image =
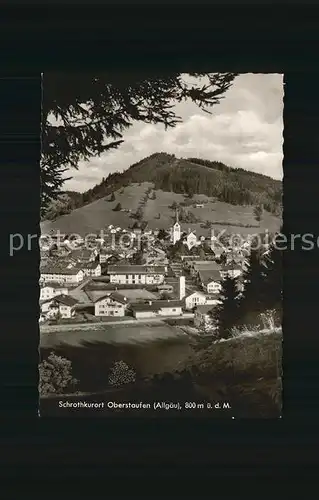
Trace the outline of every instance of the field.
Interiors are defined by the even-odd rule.
[[[41,223],[41,230],[43,235],[52,230],[59,230],[63,233],[69,234],[74,233],[84,236],[90,233],[97,234],[111,224],[127,230],[134,222],[129,212],[121,211],[113,212],[114,207],[120,202],[123,209],[129,210],[134,213],[145,195],[146,191],[154,185],[145,182],[140,184],[132,184],[115,192],[115,202],[110,202],[104,198],[76,210],[69,214],[59,218],[55,221],[45,221]],[[199,223],[209,221],[217,233],[225,229],[228,232],[246,235],[261,232],[267,229],[271,232],[279,230],[281,222],[279,218],[265,212],[260,225],[254,219],[252,206],[235,206],[222,202],[217,201],[204,195],[194,195],[194,203],[205,201],[204,208],[186,207],[187,211],[191,212],[201,221],[194,224],[182,223],[182,230],[195,229],[198,236],[208,234],[208,230],[201,227]],[[143,209],[144,213],[143,219],[147,221],[150,229],[168,229],[173,223],[175,212],[170,207],[174,201],[179,204],[185,201],[184,195],[156,190],[156,200],[148,199]],[[243,227],[248,225],[254,227]]]
[[[177,401],[220,402],[229,404],[227,411],[196,412],[196,416],[248,418],[277,418],[281,417],[282,334],[281,330],[271,331],[247,332],[225,341],[213,341],[207,337],[197,338],[180,333],[178,328],[164,325],[139,327],[135,334],[142,337],[142,342],[127,342],[127,330],[118,324],[114,329],[107,328],[107,337],[122,339],[124,343],[109,343],[105,340],[106,329],[92,332],[69,332],[60,336],[50,334],[50,339],[41,338],[41,356],[46,358],[52,350],[72,361],[73,375],[80,381],[79,392],[86,393],[85,401],[110,400],[119,402],[138,401]],[[108,384],[108,374],[115,361],[124,360],[137,374],[136,382],[115,390]],[[59,414],[57,400],[42,399],[41,404],[41,415],[88,416],[87,410],[81,414],[78,410],[74,413],[63,410]],[[65,399],[76,401],[82,397],[68,395]],[[97,415],[102,416],[108,413],[107,409]],[[140,415],[152,416],[152,412],[147,412]],[[190,416],[184,412],[180,412],[179,416]],[[131,411],[122,414],[128,416],[133,415]],[[95,394],[101,390],[100,396]]]
[[[80,370],[87,375],[91,361],[96,374],[106,371],[116,360],[123,360],[131,366],[143,377],[151,376],[155,374],[175,371],[176,367],[182,360],[186,360],[191,353],[191,349],[188,336],[179,328],[165,324],[150,324],[140,325],[95,325],[91,330],[75,330],[53,333],[40,333],[40,348],[42,356],[46,357],[53,350],[78,364]]]
[[[79,347],[84,346],[86,343],[99,342],[110,344],[145,343],[165,340],[170,340],[185,336],[184,332],[178,328],[164,324],[144,323],[135,325],[123,325],[119,324],[115,325],[100,324],[96,325],[91,329],[79,329],[73,328],[68,331],[59,332],[41,333],[40,340],[40,348],[52,348],[66,344]]]

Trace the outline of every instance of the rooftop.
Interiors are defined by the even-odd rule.
[[[201,314],[206,314],[213,310],[214,308],[214,306],[212,305],[201,305],[196,307],[196,312],[199,312]]]
[[[57,289],[61,289],[61,288],[65,289],[67,288],[66,285],[55,282],[48,282],[48,281],[41,285],[41,288],[49,287]]]
[[[100,263],[98,262],[94,261],[92,262],[88,262],[81,265],[82,268],[89,269],[95,269],[100,266]]]
[[[132,310],[137,312],[146,311],[157,311],[163,308],[174,308],[183,307],[184,303],[184,301],[176,300],[159,300],[151,301],[151,300],[145,303],[135,303],[131,304],[131,306]]]
[[[195,261],[193,264],[193,268],[196,270],[219,270],[221,269],[221,265],[218,263],[212,260],[207,260],[203,261]]]
[[[165,267],[163,266],[154,266],[134,265],[110,265],[108,268],[108,274],[164,274],[165,272]]]
[[[79,302],[74,298],[68,295],[61,294],[53,298],[53,301],[58,302],[64,305],[72,307]]]
[[[220,272],[219,270],[201,270],[200,272],[199,270],[199,275],[201,283],[206,284],[207,284],[213,281],[221,281],[221,277]]]
[[[194,294],[199,294],[203,296],[204,294],[205,296],[204,292],[196,289],[187,289],[186,292],[186,298],[187,298]]]
[[[76,258],[90,258],[92,254],[93,250],[91,250],[84,248],[80,248],[72,251],[72,256]]]
[[[110,293],[106,293],[103,295],[99,297],[94,300],[94,303],[97,303],[103,300],[108,297],[115,301],[124,305],[125,304],[127,304],[127,300],[126,297],[123,296],[116,292],[112,292]]]
[[[55,265],[45,266],[41,269],[41,274],[46,274],[71,275],[77,275],[81,270],[82,269],[76,267],[70,268],[63,267],[56,264]]]

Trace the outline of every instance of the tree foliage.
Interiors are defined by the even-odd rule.
[[[47,72],[43,77],[42,124],[42,149],[41,168],[42,208],[44,209],[52,198],[56,198],[65,180],[65,175],[69,168],[78,168],[80,161],[85,161],[118,147],[123,141],[123,132],[132,125],[135,120],[147,123],[163,124],[166,128],[174,126],[182,120],[174,111],[174,104],[189,99],[208,113],[211,107],[218,104],[232,84],[237,74],[231,73],[216,73],[212,74],[192,73],[193,77],[206,77],[206,83],[192,84],[186,81],[182,74],[151,75],[133,74],[100,74],[84,75]]]
[[[254,209],[254,215],[257,222],[260,222],[262,218],[263,213],[263,209],[262,205],[257,205]]]
[[[125,362],[121,360],[114,363],[113,367],[111,367],[110,371],[109,380],[109,384],[115,387],[119,387],[130,383],[134,383],[136,379],[136,374],[134,370],[130,368]]]
[[[48,358],[39,364],[39,392],[41,396],[44,396],[52,394],[60,394],[65,393],[67,390],[71,390],[78,382],[72,375],[72,366],[71,361],[65,358],[58,356],[52,351]]]
[[[279,324],[281,324],[282,312],[282,278],[283,274],[282,263],[282,252],[276,244],[276,237],[275,237],[268,251],[264,252],[260,249],[252,250],[248,260],[248,266],[243,275],[244,283],[244,291],[240,303],[240,320],[241,324],[253,324],[260,325],[261,314],[271,310],[276,317]]]
[[[160,229],[157,236],[158,240],[163,241],[167,240],[169,237],[169,233],[164,229]]]
[[[227,338],[231,336],[231,330],[233,326],[237,324],[239,316],[239,295],[237,283],[237,280],[227,276],[222,282],[222,288],[220,294],[220,299],[221,303],[216,306],[213,312],[213,316],[217,326],[218,330],[218,336],[221,338]]]

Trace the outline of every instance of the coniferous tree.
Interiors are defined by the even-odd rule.
[[[228,275],[222,282],[222,288],[220,294],[221,303],[216,306],[213,313],[213,317],[216,323],[218,330],[218,338],[229,338],[231,334],[231,329],[237,325],[239,316],[239,293],[236,279],[230,278]]]
[[[242,324],[253,324],[258,323],[257,317],[258,319],[259,314],[265,310],[265,297],[266,293],[265,286],[265,266],[261,258],[260,249],[252,249],[248,261],[248,265],[243,274],[243,278],[244,290],[240,302],[239,310],[240,320]]]
[[[262,218],[263,211],[263,207],[261,205],[257,205],[254,210],[254,215],[257,222],[260,222]]]
[[[264,273],[265,279],[265,308],[275,310],[280,318],[282,317],[282,304],[283,282],[283,269],[282,267],[283,251],[276,247],[275,241],[271,245],[265,259],[265,269]]]

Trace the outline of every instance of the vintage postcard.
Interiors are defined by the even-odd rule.
[[[40,416],[148,416],[152,417],[201,415],[208,418],[281,418],[282,294],[282,210],[283,74],[192,73],[167,75],[109,74],[43,74],[43,135],[41,168],[42,194],[40,247],[41,253],[39,310],[40,345],[39,394]]]

